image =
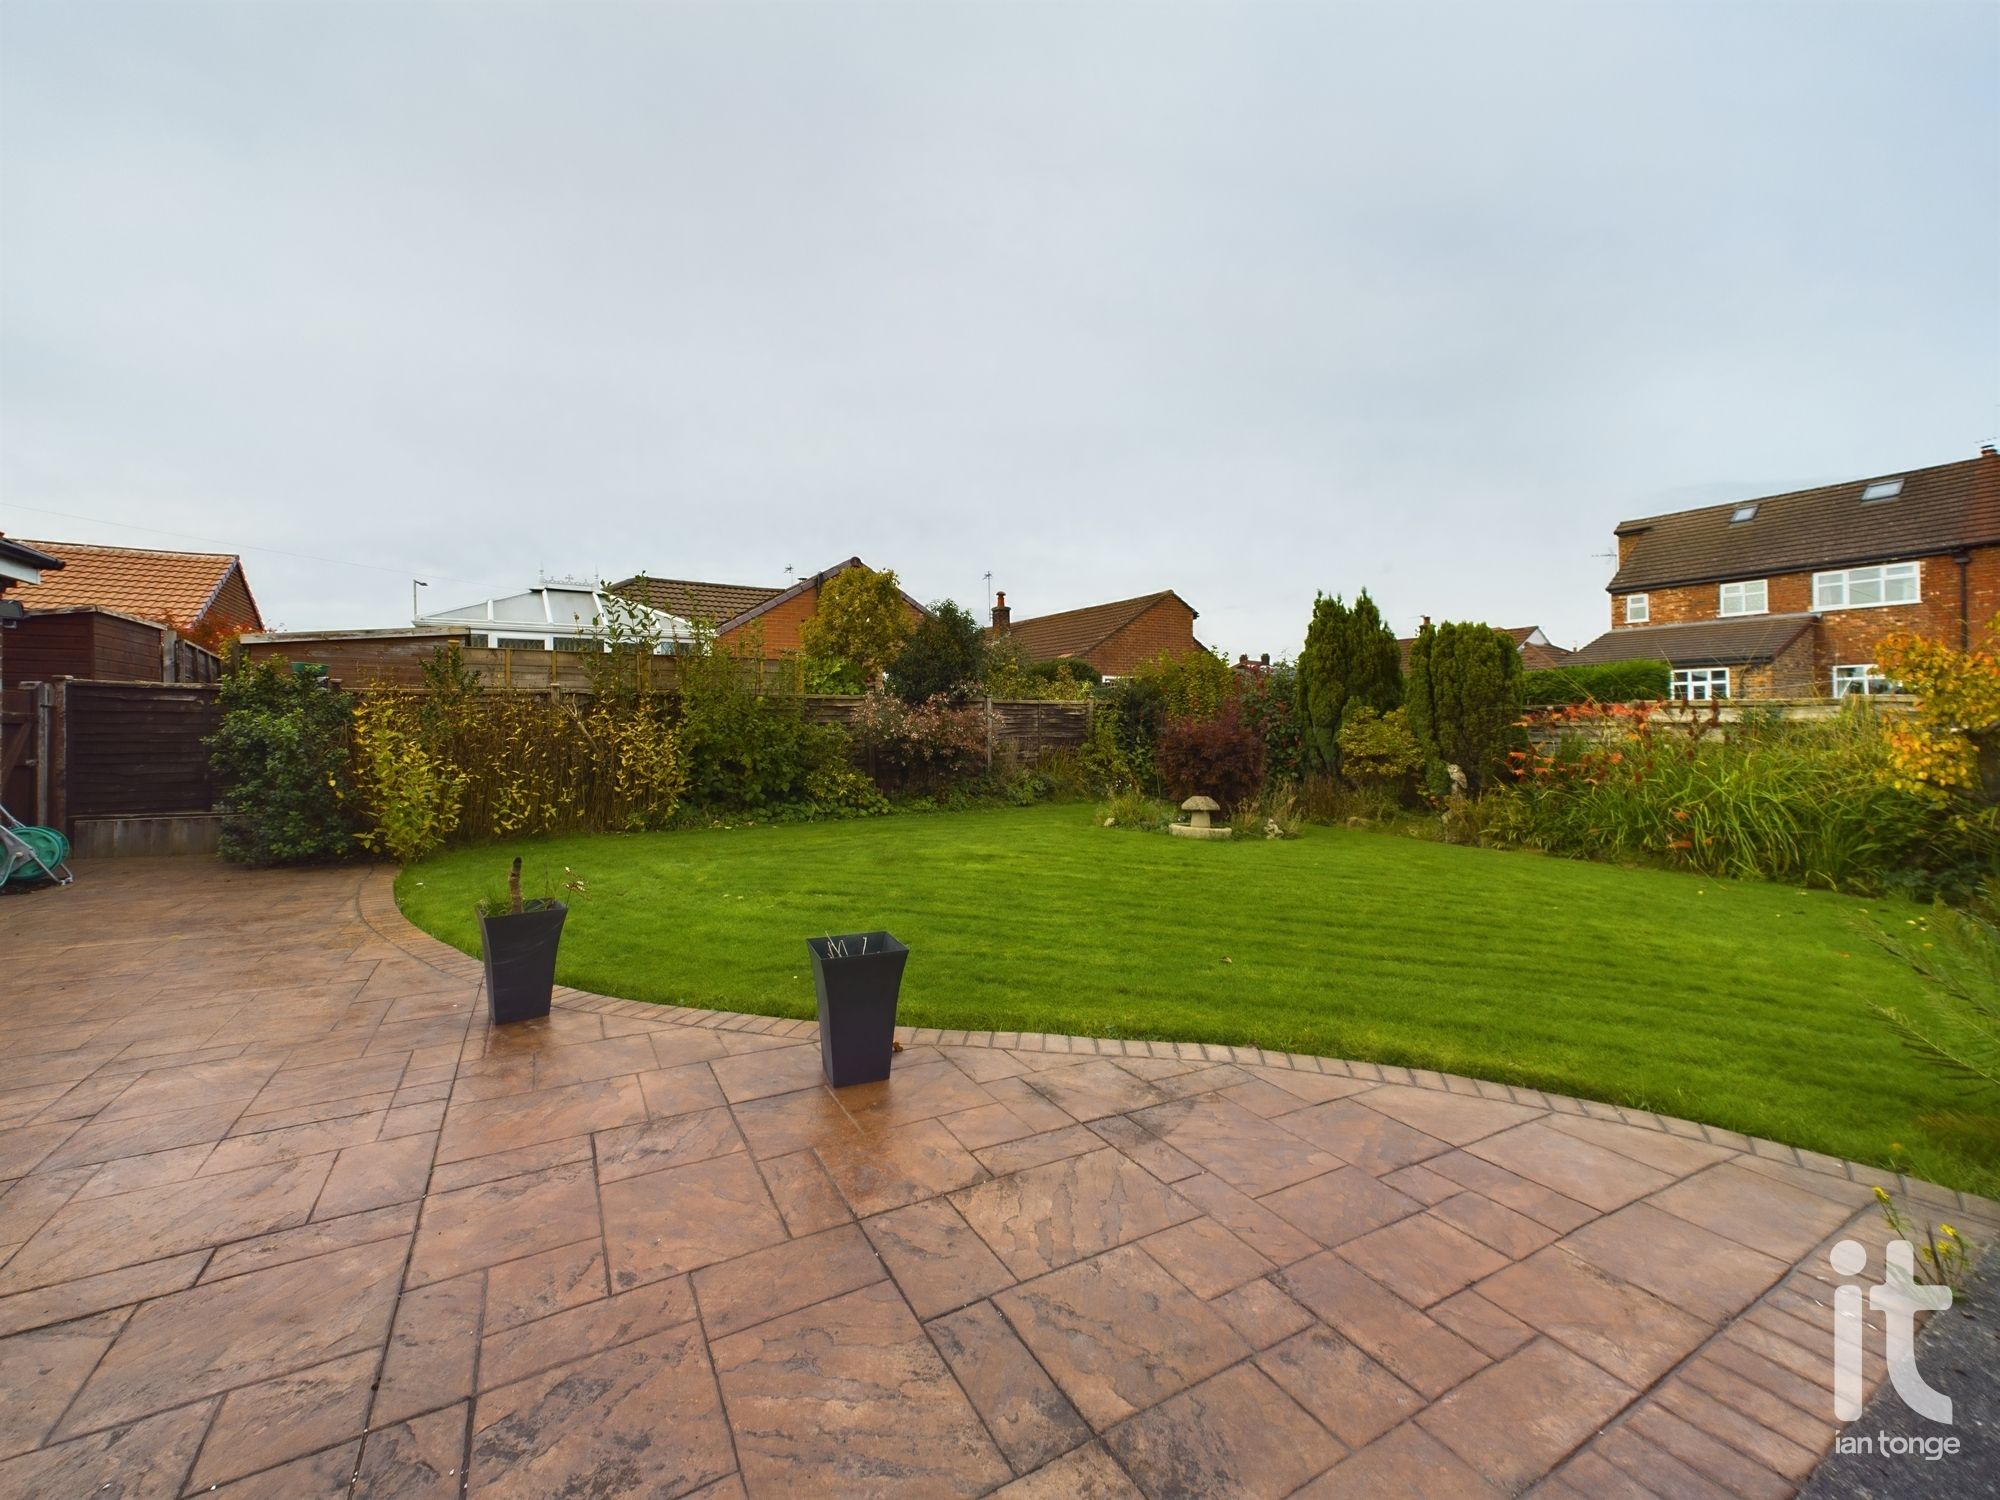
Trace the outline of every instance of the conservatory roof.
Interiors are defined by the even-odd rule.
[[[416,625],[456,625],[485,626],[499,631],[541,635],[582,635],[605,613],[602,591],[578,585],[545,584],[517,593],[417,617]],[[687,620],[644,605],[621,600],[622,607],[649,615],[665,639],[682,639],[692,634]]]

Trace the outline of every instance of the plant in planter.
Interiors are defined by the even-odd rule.
[[[806,940],[813,962],[823,1069],[833,1087],[880,1081],[889,1077],[899,988],[909,949],[884,930]]]
[[[511,863],[505,900],[479,902],[483,961],[491,1022],[501,1024],[549,1015],[558,948],[569,906],[552,893],[542,898],[523,901],[521,886],[522,860],[517,856]],[[584,886],[565,869],[564,891],[570,894],[583,895]]]

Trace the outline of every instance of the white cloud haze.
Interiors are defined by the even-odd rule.
[[[32,537],[240,549],[270,622],[290,628],[405,624],[412,576],[432,579],[427,608],[518,590],[540,571],[780,582],[858,552],[919,594],[983,606],[987,571],[1022,616],[1173,586],[1201,612],[1197,633],[1230,652],[1295,652],[1315,593],[1370,589],[1399,628],[1423,614],[1543,626],[1570,645],[1603,629],[1611,526],[1624,515],[1972,456],[2000,411],[2000,8],[1990,4],[1246,5],[152,3],[10,0],[0,10],[0,530]]]

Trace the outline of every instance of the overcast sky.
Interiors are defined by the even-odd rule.
[[[1200,611],[1199,636],[1229,652],[1295,652],[1315,593],[1371,590],[1400,629],[1423,615],[1542,625],[1568,645],[1604,629],[1612,526],[1620,517],[1973,456],[2000,420],[2000,7],[1990,3],[1421,5],[178,3],[4,0],[0,30],[0,530],[30,537],[241,551],[269,623],[289,629],[407,624],[412,576],[437,609],[566,574],[678,576],[776,584],[857,553],[920,595],[985,607],[987,572],[1022,617],[1172,586]]]

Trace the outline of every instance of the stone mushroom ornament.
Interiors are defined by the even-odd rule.
[[[1234,831],[1227,825],[1214,825],[1212,815],[1220,811],[1220,803],[1207,796],[1198,794],[1189,798],[1181,804],[1181,809],[1190,816],[1187,822],[1170,824],[1170,832],[1181,837],[1205,839],[1229,839]]]

